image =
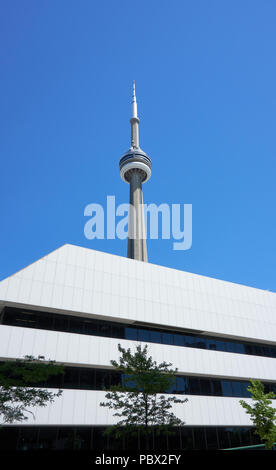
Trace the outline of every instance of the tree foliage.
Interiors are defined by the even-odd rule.
[[[271,406],[272,402],[271,399],[276,398],[275,392],[264,393],[264,385],[258,380],[250,380],[251,386],[248,387],[248,391],[251,393],[251,397],[255,403],[252,406],[243,400],[240,400],[240,403],[250,417],[255,427],[255,433],[264,441],[266,449],[272,449],[273,444],[276,440],[276,409]]]
[[[24,421],[28,419],[26,413],[30,413],[34,416],[32,412],[26,408],[37,406],[43,407],[52,402],[63,393],[61,390],[55,393],[41,388],[34,388],[33,384],[44,383],[49,377],[63,373],[63,365],[58,365],[53,361],[45,361],[44,355],[36,358],[32,356],[25,356],[24,359],[11,360],[7,361],[0,365],[0,415],[3,423],[11,423],[15,421]]]
[[[178,369],[169,369],[173,364],[164,362],[157,364],[148,353],[146,344],[143,349],[140,345],[137,346],[136,351],[132,354],[130,349],[123,349],[119,343],[118,349],[121,354],[118,362],[114,360],[111,361],[112,366],[117,370],[123,373],[123,379],[122,383],[111,387],[110,391],[104,397],[108,400],[99,405],[115,410],[114,416],[120,418],[116,425],[109,427],[108,432],[115,432],[115,437],[120,437],[123,431],[134,432],[138,429],[147,434],[154,427],[158,433],[168,430],[173,426],[177,426],[185,424],[184,422],[175,416],[171,409],[174,403],[183,403],[187,402],[187,398],[182,400],[173,396],[162,394],[170,390],[175,381],[175,375]]]

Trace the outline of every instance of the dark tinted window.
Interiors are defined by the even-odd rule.
[[[186,428],[185,426],[180,428],[181,446],[182,449],[192,449],[194,448],[193,435],[193,429],[189,427]]]
[[[96,390],[100,390],[109,389],[110,385],[110,374],[108,370],[96,370],[98,369],[95,370],[96,374],[96,379],[95,386]]]
[[[226,351],[226,345],[224,341],[220,340],[216,340],[216,349],[220,351]]]
[[[98,324],[95,322],[88,320],[84,320],[84,328],[83,333],[89,335],[98,335]]]
[[[255,349],[253,345],[247,344],[245,344],[244,347],[246,354],[252,354],[250,355],[254,354],[255,351],[253,350]]]
[[[27,327],[32,328],[37,328],[38,320],[37,322],[37,317],[35,314],[29,313],[21,313],[23,314],[13,315],[13,318],[17,326]]]
[[[125,338],[131,340],[135,340],[136,342],[137,338],[138,334],[137,335],[137,330],[136,328],[126,327],[125,330]]]
[[[225,341],[225,350],[228,352],[234,353],[236,352],[235,343]]]
[[[130,432],[125,435],[125,450],[126,448],[128,452],[133,452],[133,453],[137,452],[138,448],[137,443],[138,445],[138,439],[136,435]]]
[[[79,378],[80,374],[80,370],[76,367],[69,367],[64,369],[64,385],[65,383],[68,388],[76,389],[79,389],[80,387]]]
[[[154,448],[157,449],[163,449],[166,451],[168,448],[168,437],[167,433],[164,432],[160,434],[156,432],[154,432]]]
[[[53,329],[54,329],[58,331],[62,331],[67,332],[69,327],[69,321],[68,317],[61,315],[59,315],[54,317],[53,325]]]
[[[173,335],[174,337],[174,344],[178,346],[185,346],[185,339],[184,335],[179,334],[175,334]]]
[[[162,341],[162,339],[161,332],[157,331],[151,331],[151,335],[150,337],[151,341],[157,343],[161,343]]]
[[[222,396],[222,385],[220,380],[214,379],[212,381],[212,395],[215,396]]]
[[[238,447],[241,445],[239,429],[236,427],[228,427],[230,428],[226,428],[230,441],[230,447]]]
[[[210,395],[212,394],[211,385],[211,381],[208,379],[203,378],[205,379],[200,379],[200,389],[202,394],[205,395]]]
[[[60,427],[58,430],[56,448],[60,450],[75,450],[75,429],[72,427]]]
[[[125,327],[120,325],[113,324],[112,327],[112,337],[119,338],[125,339]]]
[[[107,436],[104,434],[105,428],[103,427],[93,427],[93,434],[92,445],[94,450],[103,449],[108,449],[108,441],[109,436]]]
[[[188,392],[188,378],[186,377],[179,377],[178,375],[176,382],[176,386],[177,392],[175,393],[180,393],[187,394]]]
[[[50,315],[46,315],[43,313],[41,313],[37,315],[37,318],[36,327],[40,329],[52,329],[53,327],[53,322],[54,324],[53,317]]]
[[[188,347],[194,347],[196,345],[196,341],[194,337],[192,336],[185,335],[185,346]]]
[[[173,344],[173,334],[171,333],[162,333],[162,335],[163,343],[166,344],[170,345]]]
[[[242,390],[241,383],[237,381],[232,381],[232,384],[233,396],[237,397],[241,397],[243,396],[242,394]]]
[[[70,332],[81,334],[83,333],[84,327],[84,323],[82,319],[74,317],[72,317],[69,321],[69,328]]]
[[[139,329],[138,330],[138,341],[149,342],[150,340],[150,332],[149,330]]]
[[[168,432],[168,448],[171,452],[172,449],[179,449],[181,445],[181,436],[180,429],[174,428],[173,428],[169,431]]]
[[[251,443],[251,435],[250,428],[242,428],[244,429],[240,429],[240,435],[241,445],[248,445],[248,443]]]
[[[206,442],[205,429],[201,427],[195,427],[193,431],[194,437],[194,449],[206,449]]]
[[[221,449],[225,449],[230,447],[230,445],[229,434],[225,428],[219,427],[217,429],[219,445],[220,450]]]
[[[207,348],[210,350],[215,350],[217,349],[216,342],[216,341],[212,339],[208,339],[206,340],[207,346]]]
[[[17,444],[17,449],[20,450],[28,450],[37,449],[38,447],[38,428],[34,427],[30,427],[26,426],[27,427],[21,428],[19,438]]]
[[[56,427],[41,427],[39,430],[38,445],[39,449],[56,449],[57,443],[57,436],[58,428]]]
[[[251,395],[249,391],[247,389],[250,384],[250,382],[241,382],[242,395],[240,396],[245,397],[250,397]]]
[[[218,443],[218,439],[217,432],[216,428],[209,428],[206,434],[207,442],[207,448],[210,449],[216,449],[219,447]]]
[[[243,344],[241,343],[236,343],[235,346],[236,353],[244,354],[245,352],[245,348]]]
[[[195,377],[189,377],[189,389],[191,394],[195,394],[195,395],[199,394],[199,395],[201,394],[200,383],[200,379]]]
[[[13,427],[9,427],[0,429],[0,450],[14,450],[19,447],[18,446],[17,447],[19,435],[18,428],[11,426]]]
[[[105,336],[110,337],[112,336],[112,332],[111,325],[104,323],[103,322],[98,324],[98,335],[101,336]]]
[[[88,427],[78,427],[80,428],[76,428],[74,442],[74,450],[86,450],[91,449],[91,441],[92,437],[91,432],[91,427],[87,428]]]
[[[201,349],[207,349],[207,344],[205,339],[203,338],[195,338],[195,341],[194,346]]]
[[[222,380],[221,382],[222,386],[222,392],[223,396],[233,396],[232,385],[231,387],[231,382],[226,380]]]
[[[91,389],[91,390],[95,389],[95,370],[88,368],[82,368],[80,371],[80,388],[83,389]]]

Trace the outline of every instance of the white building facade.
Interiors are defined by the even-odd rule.
[[[178,370],[176,386],[169,392],[189,398],[187,403],[174,405],[175,414],[187,424],[177,431],[177,437],[156,438],[151,442],[153,447],[188,449],[226,448],[257,443],[249,417],[239,403],[239,399],[249,399],[247,389],[249,379],[260,379],[265,385],[266,390],[276,391],[276,297],[274,293],[159,266],[71,245],[65,245],[6,279],[0,283],[0,361],[39,355],[65,365],[65,374],[59,383],[56,377],[43,386],[52,390],[63,388],[63,394],[47,407],[33,409],[34,415],[25,422],[6,425],[2,431],[1,445],[9,449],[31,449],[35,448],[54,449],[75,448],[84,449],[116,449],[118,443],[102,435],[105,427],[115,422],[113,411],[99,406],[110,384],[118,382],[118,372],[113,371],[109,360],[119,358],[118,345],[134,350],[137,344],[148,344],[150,355],[158,362],[171,362]],[[142,448],[143,444],[138,438],[137,442],[124,440],[122,445],[125,450]]]

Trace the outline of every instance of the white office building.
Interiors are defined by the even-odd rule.
[[[99,406],[105,395],[104,389],[113,383],[118,383],[118,373],[111,370],[110,360],[118,357],[117,344],[134,349],[137,344],[148,344],[150,353],[157,362],[168,361],[178,368],[178,376],[174,392],[188,398],[188,403],[175,405],[175,414],[186,422],[172,443],[169,436],[163,446],[195,449],[233,447],[257,442],[252,430],[250,419],[239,403],[240,397],[248,397],[247,386],[250,378],[262,380],[268,390],[276,390],[276,297],[275,293],[189,273],[71,245],[65,245],[4,280],[0,284],[1,314],[0,337],[0,360],[21,358],[26,355],[43,356],[64,364],[66,372],[60,383],[57,378],[44,386],[53,389],[63,388],[63,394],[47,407],[34,409],[35,420],[31,415],[27,422],[8,425],[3,431],[1,442],[7,448],[65,448],[72,446],[85,449],[116,448],[116,443],[102,435],[104,428],[114,422],[113,411]],[[129,445],[138,448],[139,443],[130,442]]]

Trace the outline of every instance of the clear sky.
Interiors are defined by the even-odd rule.
[[[275,291],[276,253],[275,188],[276,146],[275,136],[276,112],[276,4],[274,0],[171,0],[141,0],[134,2],[123,0],[57,0],[2,0],[0,9],[1,111],[0,117],[1,187],[0,274],[1,280],[67,242],[122,256],[126,256],[127,240],[87,240],[84,236],[84,207],[90,203],[106,204],[106,195],[115,195],[117,203],[128,202],[129,187],[120,180],[118,161],[130,144],[131,85],[135,78],[140,122],[140,144],[153,160],[152,179],[143,187],[145,203],[193,204],[193,244],[189,251],[172,251],[172,240],[148,240],[149,261],[153,263],[260,288]]]

